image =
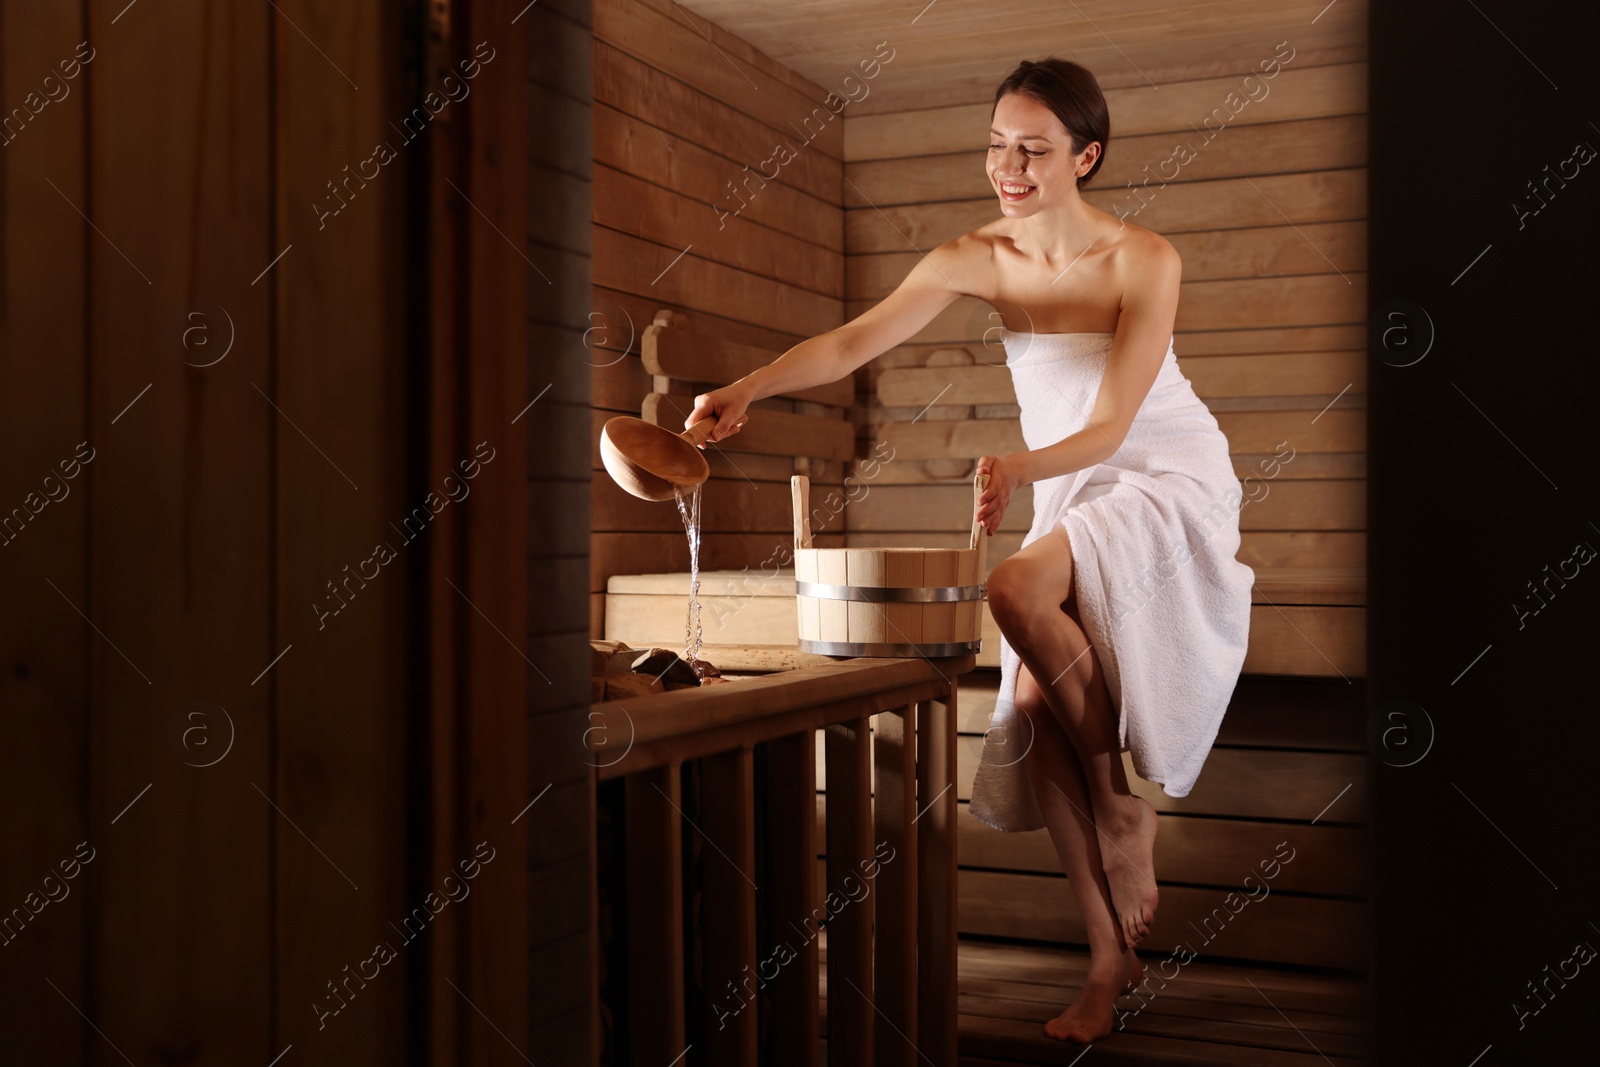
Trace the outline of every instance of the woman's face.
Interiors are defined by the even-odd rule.
[[[1071,136],[1048,106],[1023,93],[1009,93],[1000,99],[994,111],[986,169],[1006,217],[1026,217],[1077,195],[1077,175],[1092,162],[1099,150],[1098,142],[1085,146],[1083,154],[1072,153]]]

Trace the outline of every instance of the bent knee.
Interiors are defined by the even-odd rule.
[[[997,565],[991,572],[986,584],[986,593],[991,612],[996,618],[1019,621],[1057,606],[1040,567],[1018,557],[1011,557]]]

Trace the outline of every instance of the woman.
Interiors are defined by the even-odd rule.
[[[1088,205],[1079,192],[1102,164],[1110,127],[1105,101],[1092,74],[1078,64],[1053,58],[1021,64],[996,90],[986,167],[1002,216],[931,251],[891,295],[850,323],[803,342],[736,383],[699,396],[685,425],[716,415],[711,441],[723,440],[752,400],[839,379],[913,335],[961,295],[984,299],[999,312],[1027,450],[977,460],[989,477],[974,516],[992,536],[1019,485],[1034,484],[1034,522],[1020,550],[994,567],[986,583],[990,609],[1001,632],[1001,689],[973,788],[971,812],[988,826],[1014,832],[1046,825],[1083,915],[1092,959],[1081,995],[1044,1029],[1054,1038],[1089,1041],[1111,1032],[1114,999],[1143,980],[1134,946],[1149,932],[1159,902],[1152,861],[1158,814],[1129,788],[1120,752],[1131,750],[1135,771],[1177,798],[1189,793],[1212,743],[1243,663],[1254,571],[1237,561],[1239,488],[1224,435],[1177,366],[1172,342],[1182,262],[1165,238]]]

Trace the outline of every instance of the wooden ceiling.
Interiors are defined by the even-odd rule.
[[[1106,89],[1247,73],[1286,39],[1294,49],[1296,68],[1365,59],[1366,0],[1203,0],[945,0],[878,3],[871,0],[688,0],[686,8],[740,37],[824,89],[834,89],[885,41],[895,52],[870,85],[870,94],[849,104],[849,114],[876,113],[988,101],[1000,80],[1022,59],[1057,55],[1087,65]]]

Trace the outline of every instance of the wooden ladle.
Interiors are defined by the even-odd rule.
[[[705,482],[709,476],[709,466],[699,446],[708,439],[718,422],[717,416],[707,417],[679,434],[632,416],[616,416],[606,421],[602,428],[600,451],[606,469],[620,487],[632,495],[652,502],[673,499],[675,488],[688,490]],[[749,419],[746,413],[733,425],[736,430]]]

